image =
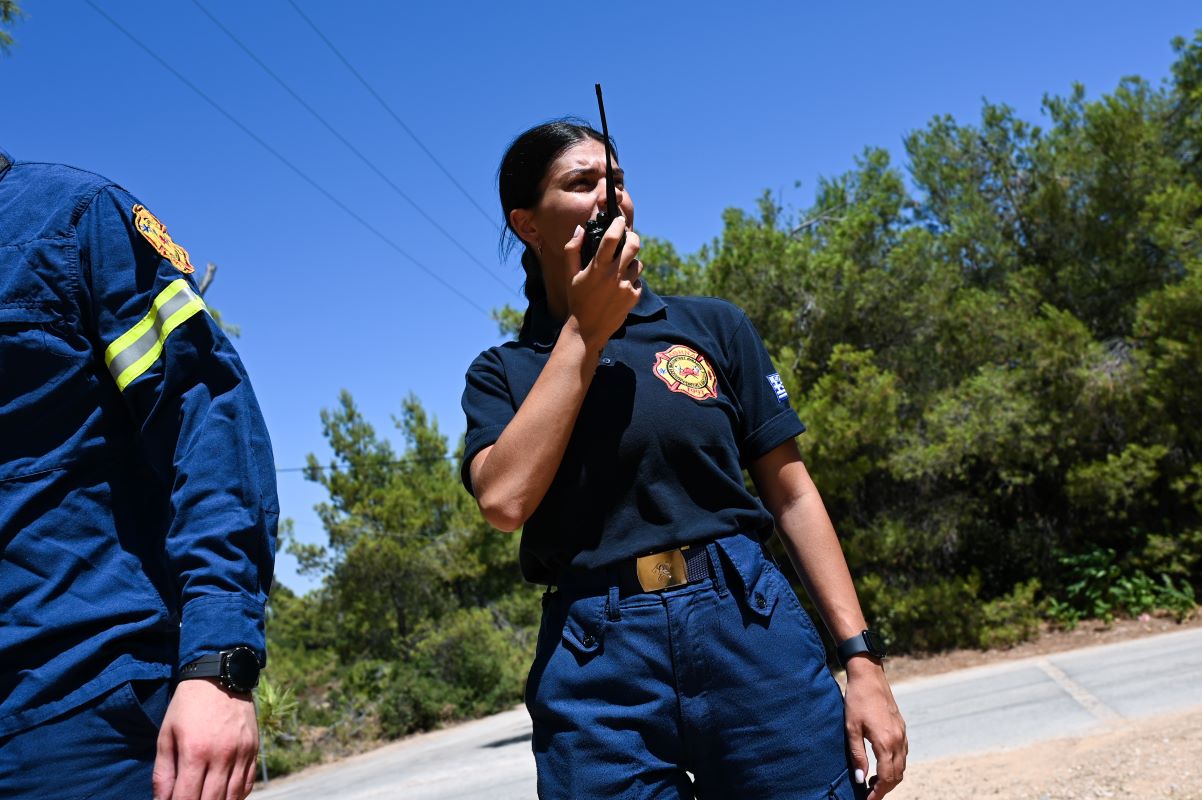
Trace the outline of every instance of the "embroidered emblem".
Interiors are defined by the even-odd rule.
[[[779,401],[783,402],[787,400],[789,396],[781,378],[778,372],[765,376]]]
[[[142,204],[137,204],[132,209],[135,227],[162,257],[166,259],[182,273],[189,274],[194,272],[194,267],[191,263],[187,250],[173,241],[164,225],[147,209]]]
[[[716,375],[702,354],[684,345],[675,345],[664,351],[656,354],[656,361],[653,368],[654,372],[672,391],[686,394],[698,401],[718,397]]]

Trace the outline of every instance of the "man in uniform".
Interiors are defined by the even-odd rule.
[[[272,575],[278,509],[272,455],[264,422],[241,362],[198,294],[188,253],[137,199],[103,177],[62,165],[19,162],[0,151],[0,796],[7,798],[144,798],[161,798],[243,798],[252,788],[258,737],[251,692],[265,663],[264,606]]]

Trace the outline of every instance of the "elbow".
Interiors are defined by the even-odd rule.
[[[499,498],[491,493],[485,492],[478,499],[478,505],[484,518],[492,527],[507,533],[515,531],[524,524],[529,515],[525,513],[519,502],[510,498]]]

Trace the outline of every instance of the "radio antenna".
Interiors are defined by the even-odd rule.
[[[607,194],[607,211],[611,219],[619,214],[614,184],[610,142],[603,101],[601,83],[595,84],[603,132],[605,139]]]

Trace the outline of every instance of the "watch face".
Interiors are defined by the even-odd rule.
[[[229,689],[239,692],[249,692],[257,686],[260,669],[259,662],[253,651],[248,648],[240,647],[228,653],[225,660],[224,678]]]
[[[865,630],[863,634],[864,640],[868,647],[871,655],[878,657],[884,657],[886,654],[886,647],[885,642],[881,636],[874,631],[870,630]]]

